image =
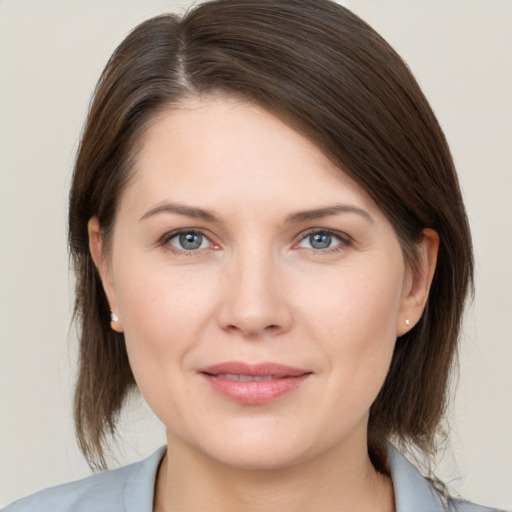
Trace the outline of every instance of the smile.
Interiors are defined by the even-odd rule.
[[[275,363],[250,364],[238,362],[226,362],[199,370],[199,374],[209,385],[211,389],[228,400],[247,405],[259,405],[268,403],[283,397],[298,389],[313,373],[309,371]]]

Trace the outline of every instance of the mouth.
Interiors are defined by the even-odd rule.
[[[274,363],[249,364],[240,362],[227,362],[200,369],[198,372],[206,381],[215,392],[232,401],[248,405],[258,405],[268,403],[283,397],[296,390],[312,375],[311,371]]]

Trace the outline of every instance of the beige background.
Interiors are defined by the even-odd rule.
[[[87,475],[89,471],[76,449],[70,411],[74,357],[73,334],[68,335],[71,307],[72,277],[68,275],[65,233],[67,192],[74,153],[92,89],[107,58],[129,29],[149,16],[187,4],[160,0],[59,0],[0,0],[0,505],[41,488]],[[347,5],[378,29],[409,63],[436,112],[450,142],[458,169],[473,229],[477,261],[477,297],[467,319],[461,354],[461,373],[458,396],[451,413],[452,425],[451,448],[438,470],[441,476],[468,498],[491,505],[512,509],[512,377],[512,334],[509,320],[512,313],[512,179],[510,149],[512,145],[512,2],[505,0],[393,0],[348,0]],[[117,450],[119,463],[140,458],[164,442],[163,431],[144,406],[134,402],[122,426],[122,449]]]

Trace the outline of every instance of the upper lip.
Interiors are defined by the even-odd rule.
[[[231,362],[225,362],[202,368],[197,372],[213,375],[225,374],[253,376],[272,376],[276,378],[294,377],[310,373],[311,371],[306,370],[277,363],[268,362],[253,364],[242,362],[233,361]]]

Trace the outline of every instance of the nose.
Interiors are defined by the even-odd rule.
[[[256,339],[271,336],[276,336],[289,330],[292,324],[292,316],[287,297],[286,281],[278,261],[268,252],[257,250],[246,250],[235,255],[224,273],[222,291],[223,297],[218,317],[220,326],[224,330],[241,335],[247,338]]]

